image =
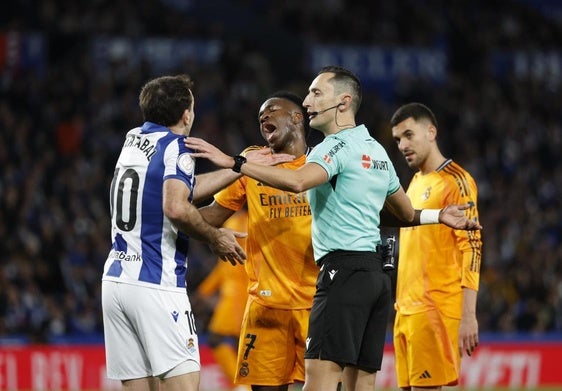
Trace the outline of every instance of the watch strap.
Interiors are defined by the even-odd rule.
[[[238,155],[237,155],[233,157],[234,159],[234,164],[232,168],[233,171],[239,173],[240,173],[242,165],[247,162],[247,160],[244,156]]]

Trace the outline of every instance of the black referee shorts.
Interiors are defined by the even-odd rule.
[[[305,353],[305,359],[319,359],[331,361],[343,366],[353,366],[371,373],[380,370],[382,359],[388,318],[391,305],[391,284],[389,276],[382,270],[382,262],[380,254],[372,252],[336,251],[328,254],[319,261],[321,267],[317,282],[317,287],[310,316],[307,349]]]

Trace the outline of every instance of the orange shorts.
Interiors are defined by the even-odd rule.
[[[396,371],[398,387],[429,387],[457,385],[460,376],[461,358],[458,347],[458,333],[460,320],[444,316],[436,309],[411,315],[396,314],[394,329],[394,342]]]
[[[294,310],[283,310],[263,307],[250,299],[246,308],[239,341],[237,369],[234,380],[236,384],[276,386],[293,383],[295,381],[304,381],[304,354],[310,309]]]

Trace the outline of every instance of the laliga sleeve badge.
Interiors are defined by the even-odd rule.
[[[247,377],[249,373],[249,369],[248,364],[247,362],[242,362],[241,366],[239,370],[239,375],[242,377]]]
[[[185,173],[189,175],[192,175],[194,170],[194,160],[190,154],[188,153],[184,153],[178,157],[177,164],[179,168],[180,169]]]

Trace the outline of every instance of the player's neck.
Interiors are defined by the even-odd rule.
[[[296,158],[298,158],[304,155],[308,155],[309,149],[305,144],[303,148],[285,148],[281,150],[274,150],[273,153],[286,154],[292,155]]]
[[[172,131],[171,132],[178,135],[189,136],[190,131],[187,127],[178,125],[173,125],[168,128]]]
[[[308,153],[308,147],[304,138],[305,137],[296,137],[296,138],[286,143],[281,149],[273,151],[276,153],[283,153],[293,155],[297,158]]]
[[[447,160],[440,152],[436,151],[429,155],[423,163],[419,167],[419,171],[424,175],[435,171]]]
[[[355,118],[351,118],[347,120],[339,119],[338,120],[333,122],[326,132],[323,132],[325,136],[331,135],[332,134],[336,134],[344,130],[350,129],[356,127],[357,127],[357,125],[354,119]]]

